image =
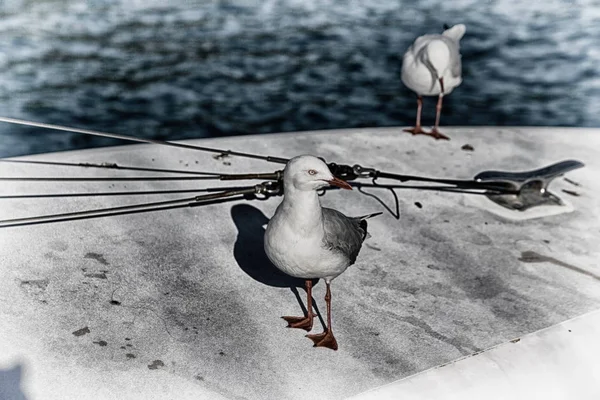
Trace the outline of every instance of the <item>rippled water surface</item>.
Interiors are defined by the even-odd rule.
[[[168,139],[352,127],[406,125],[414,123],[415,97],[400,81],[401,56],[416,36],[428,32],[440,32],[444,24],[466,23],[467,32],[462,42],[464,83],[446,98],[441,125],[527,125],[600,126],[600,2],[591,0],[573,1],[444,1],[344,1],[326,0],[134,1],[94,0],[86,2],[6,0],[0,3],[0,115],[155,138]],[[0,124],[0,156],[14,155],[122,143],[108,140]],[[427,100],[423,122],[433,123],[434,99]]]

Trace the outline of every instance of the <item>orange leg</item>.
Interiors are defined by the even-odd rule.
[[[307,295],[307,315],[303,317],[287,316],[281,317],[288,322],[288,327],[293,328],[297,328],[304,329],[309,332],[312,329],[314,316],[312,304],[312,280],[306,280],[305,284]]]
[[[415,127],[411,128],[404,129],[403,131],[406,132],[414,134],[412,135],[423,134],[428,134],[428,132],[424,131],[422,128],[421,123],[421,119],[422,107],[423,103],[422,96],[418,95],[417,98],[417,111],[416,122]]]
[[[444,92],[443,78],[439,78],[441,89],[442,90],[438,98],[438,101],[436,107],[436,115],[435,124],[433,130],[429,134],[436,139],[440,139],[449,140],[449,137],[443,134],[439,130],[439,125],[442,107],[442,104]]]
[[[327,307],[327,326],[323,333],[317,334],[305,335],[313,341],[315,347],[326,347],[334,350],[338,350],[338,345],[332,331],[331,312],[331,295],[330,284],[328,281],[326,284],[326,294],[325,298]]]

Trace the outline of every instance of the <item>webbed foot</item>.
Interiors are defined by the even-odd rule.
[[[315,347],[325,347],[329,348],[333,350],[337,350],[338,346],[337,342],[331,330],[327,329],[323,333],[317,334],[310,334],[305,336],[313,341]]]
[[[423,130],[421,126],[415,126],[415,127],[403,129],[404,132],[407,132],[412,134],[413,135],[421,134],[430,135],[430,133],[424,130]]]
[[[292,328],[297,328],[306,330],[307,332],[311,330],[313,325],[313,321],[314,315],[309,315],[304,317],[286,316],[281,317],[289,323],[287,327]]]

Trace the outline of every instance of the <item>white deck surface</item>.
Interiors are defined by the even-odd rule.
[[[353,397],[352,400],[389,400],[393,399],[414,400],[428,399],[433,400],[499,400],[503,399],[522,400],[536,399],[553,400],[571,399],[588,400],[600,399],[600,364],[597,359],[600,352],[600,312],[596,311],[511,341],[475,355],[412,376]]]
[[[473,206],[466,195],[400,189],[400,220],[386,214],[369,221],[370,235],[355,265],[332,283],[334,327],[340,348],[337,352],[312,346],[304,331],[287,329],[281,315],[300,315],[301,309],[287,282],[274,273],[262,250],[262,230],[280,200],[228,203],[176,210],[34,226],[0,229],[0,397],[33,399],[180,399],[185,398],[272,399],[343,399],[453,361],[593,311],[600,308],[600,158],[600,129],[446,128],[450,143],[402,133],[398,128],[226,138],[196,141],[202,145],[287,157],[309,153],[340,163],[360,164],[391,172],[468,179],[486,169],[527,170],[565,159],[580,159],[587,167],[567,174],[579,187],[559,178],[550,189],[571,202],[574,212],[520,222],[506,220]],[[38,160],[88,162],[225,172],[271,172],[281,165],[239,158],[214,159],[210,154],[150,145],[130,146],[23,157]],[[190,195],[0,200],[0,219],[13,218],[191,196]],[[64,183],[2,182],[0,194],[203,187],[238,183],[182,182],[124,182]],[[0,176],[115,176],[150,175],[135,172],[0,163]],[[379,202],[356,191],[331,191],[321,201],[351,216],[383,210]],[[313,292],[320,310],[324,312],[324,286],[320,281]],[[370,190],[392,205],[390,194]],[[529,262],[520,261],[523,253],[535,255]],[[467,142],[476,149],[471,152],[460,149]],[[89,332],[76,337],[73,332],[88,327]]]

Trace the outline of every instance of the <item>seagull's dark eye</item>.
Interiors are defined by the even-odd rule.
[[[316,175],[317,173],[317,171],[313,169],[310,169],[307,171],[309,175]]]

